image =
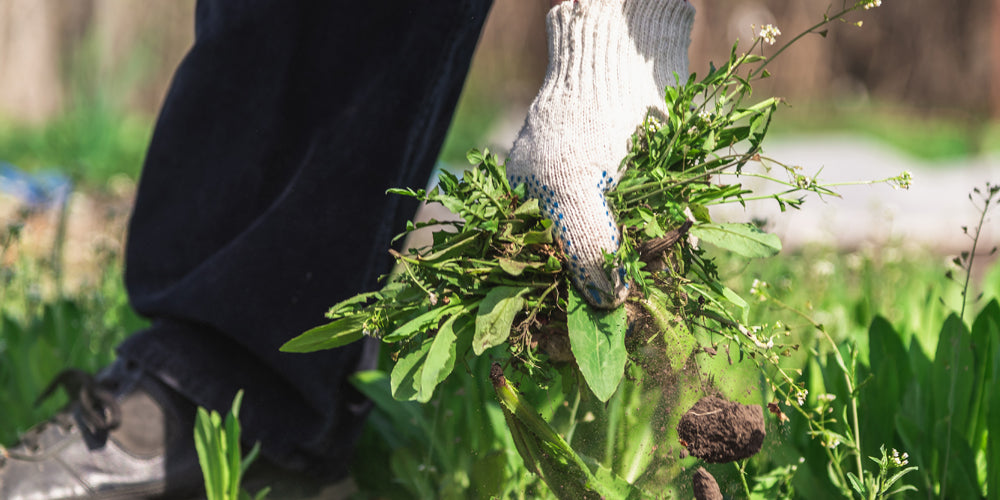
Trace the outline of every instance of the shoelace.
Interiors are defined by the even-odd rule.
[[[35,402],[36,406],[47,400],[60,386],[65,390],[70,399],[68,406],[50,419],[26,431],[20,438],[19,445],[33,451],[39,450],[39,439],[45,429],[52,425],[56,425],[68,431],[75,423],[72,413],[73,404],[79,405],[81,421],[90,433],[110,432],[121,424],[121,410],[111,390],[99,384],[92,374],[76,369],[67,369],[56,375]],[[8,454],[7,450],[0,446],[0,467],[6,461]]]

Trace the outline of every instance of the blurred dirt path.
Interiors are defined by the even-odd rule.
[[[749,202],[745,210],[738,206],[726,206],[714,211],[715,216],[731,220],[767,219],[769,230],[779,235],[786,247],[794,248],[813,241],[847,249],[896,241],[907,247],[925,247],[937,252],[951,254],[970,249],[971,241],[962,231],[962,226],[975,227],[981,215],[968,198],[974,188],[984,188],[986,181],[1000,185],[1000,157],[985,157],[932,163],[902,154],[881,144],[857,136],[825,134],[821,135],[779,138],[766,143],[765,154],[784,163],[802,167],[801,173],[810,177],[818,172],[820,182],[829,183],[884,179],[908,170],[914,179],[909,190],[895,189],[885,184],[836,187],[841,198],[821,198],[810,194],[801,210],[789,210],[782,214],[774,200]],[[994,209],[984,228],[979,248],[985,251],[1000,243],[1000,210]],[[782,168],[770,171],[776,178],[787,178]],[[745,185],[759,185],[760,179],[744,178]]]

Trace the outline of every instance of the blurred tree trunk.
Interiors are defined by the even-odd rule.
[[[43,122],[74,106],[89,104],[78,100],[99,101],[117,111],[154,114],[158,108],[174,70],[193,39],[193,0],[147,0],[128,2],[117,0],[0,0],[0,118],[26,123]]]
[[[61,109],[63,88],[59,76],[58,11],[62,3],[58,0],[0,0],[0,115],[9,116],[32,123],[43,122]]]

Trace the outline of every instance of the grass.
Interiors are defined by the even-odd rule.
[[[806,103],[781,109],[773,127],[773,137],[801,134],[848,133],[872,139],[887,145],[913,158],[938,163],[984,154],[1000,154],[1000,124],[942,112],[922,112],[888,103],[839,101]]]
[[[92,189],[101,189],[115,176],[124,175],[134,180],[138,177],[152,130],[152,123],[149,118],[140,116],[127,116],[114,111],[107,105],[92,101],[85,102],[45,124],[37,126],[25,126],[8,121],[0,123],[0,160],[14,165],[29,172],[45,169],[55,169],[67,175],[76,183]]]
[[[377,402],[355,462],[355,478],[362,490],[361,498],[532,497],[548,495],[543,484],[523,472],[486,379],[484,366],[469,366],[445,382],[429,405],[396,402],[389,397],[386,374],[374,372],[359,376],[356,383]],[[946,258],[889,245],[842,253],[827,248],[809,247],[773,259],[750,261],[723,260],[720,272],[734,290],[748,290],[754,279],[768,283],[770,299],[755,309],[756,320],[765,321],[788,309],[776,306],[778,301],[822,323],[841,348],[856,344],[861,361],[867,365],[874,349],[869,347],[871,329],[876,317],[886,318],[877,331],[884,337],[896,336],[903,347],[915,341],[930,363],[934,361],[939,336],[950,312],[959,309],[960,286],[946,278]],[[70,365],[93,371],[110,362],[116,342],[144,323],[129,309],[122,285],[119,256],[108,253],[101,280],[72,294],[44,292],[55,277],[50,256],[16,255],[19,227],[11,224],[4,234],[0,339],[0,443],[11,444],[19,433],[54,412],[63,401],[54,400],[36,409],[31,403],[54,373]],[[800,455],[813,461],[824,460],[817,440],[809,439],[803,422],[793,412],[790,427],[770,426],[773,438],[760,456],[745,464],[752,488],[797,488],[799,497],[832,498],[836,490],[813,492],[809,484],[830,485],[814,471],[791,467]],[[840,391],[824,373],[837,369],[826,357],[809,354],[810,347],[818,353],[830,352],[819,346],[809,322],[794,318],[788,321],[791,336],[806,347],[788,365],[812,375],[813,394]],[[542,391],[532,396],[556,422],[569,418],[569,408]],[[982,278],[977,287],[993,295],[1000,291],[1000,266],[994,265]],[[724,486],[739,485],[739,472],[733,467],[715,466],[713,472]],[[685,492],[684,475],[678,467],[672,475],[679,496]],[[922,460],[935,464],[943,455],[927,452]],[[970,322],[985,304],[980,302],[971,307]],[[899,437],[883,440],[891,446],[904,447]],[[870,399],[862,399],[861,413],[869,412]],[[914,457],[921,457],[922,449],[905,448]],[[392,471],[390,481],[383,480],[385,470]]]
[[[72,367],[94,372],[107,365],[114,359],[113,349],[128,333],[144,326],[145,322],[134,313],[128,303],[121,280],[121,267],[117,255],[110,253],[102,254],[103,271],[97,281],[74,292],[60,292],[53,282],[60,279],[48,255],[41,257],[18,252],[20,226],[16,222],[0,228],[0,348],[0,434],[0,444],[11,445],[24,430],[50,416],[66,402],[62,394],[52,398],[38,407],[34,401],[52,378],[61,370]]]

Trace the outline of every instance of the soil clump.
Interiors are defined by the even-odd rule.
[[[681,443],[693,455],[709,463],[725,463],[747,458],[760,451],[766,433],[762,407],[754,405],[744,405],[712,396],[705,396],[682,416],[677,428]]]
[[[724,500],[720,488],[714,477],[703,467],[699,467],[695,472],[693,476],[693,492],[696,500]]]

